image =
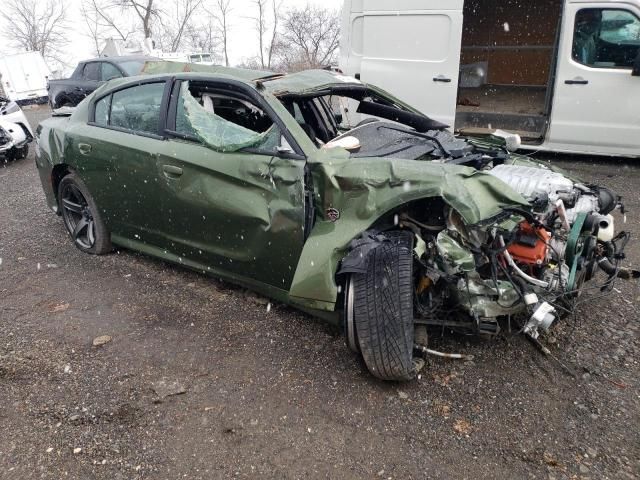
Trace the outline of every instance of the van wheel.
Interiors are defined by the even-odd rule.
[[[352,348],[357,344],[368,370],[378,378],[391,381],[404,381],[413,379],[417,373],[413,360],[414,334],[413,301],[413,236],[407,232],[388,232],[386,236],[388,240],[371,252],[366,273],[351,275],[347,293],[351,298],[347,300],[347,306],[352,305],[351,317],[346,313],[348,342]],[[350,317],[352,331],[348,330]]]
[[[83,181],[76,175],[72,173],[62,179],[58,187],[59,208],[66,228],[77,248],[86,253],[99,255],[108,253],[112,250],[110,235],[95,203]]]

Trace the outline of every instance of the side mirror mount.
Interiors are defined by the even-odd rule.
[[[278,154],[284,156],[291,154],[295,153],[294,152],[289,146],[281,146],[283,145],[279,146],[276,148]]]
[[[278,156],[282,158],[286,158],[291,155],[296,154],[284,135],[281,135],[280,141],[280,145],[276,147],[276,152]]]
[[[632,76],[635,76],[640,77],[640,48],[639,48],[637,57],[636,58],[633,67],[632,72]]]

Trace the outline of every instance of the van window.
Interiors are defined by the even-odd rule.
[[[128,88],[115,92],[112,96],[110,119],[109,124],[112,126],[142,133],[158,134],[161,111],[161,107],[165,84],[164,82],[161,83],[153,83],[140,85]]]
[[[594,68],[632,68],[640,49],[640,19],[632,12],[620,9],[583,9],[577,12],[575,24],[573,50],[572,54],[575,61]]]

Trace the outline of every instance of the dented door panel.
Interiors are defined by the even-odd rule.
[[[195,142],[174,139],[169,141],[170,145],[166,155],[161,155],[158,162],[158,177],[163,193],[168,247],[175,253],[221,271],[249,276],[254,279],[288,291],[304,240],[304,162],[251,153],[220,153]],[[181,170],[181,174],[166,172],[166,165]]]

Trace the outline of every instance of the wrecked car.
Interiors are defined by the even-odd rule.
[[[287,75],[165,62],[146,64],[146,76],[112,81],[84,100],[70,116],[47,119],[39,126],[37,165],[49,206],[60,215],[76,247],[90,254],[107,254],[115,244],[239,284],[342,326],[348,346],[361,355],[372,375],[385,380],[412,380],[429,352],[428,326],[495,336],[506,320],[513,323],[534,340],[572,307],[598,269],[606,271],[608,286],[617,278],[638,276],[620,265],[629,235],[615,232],[612,211],[623,208],[620,197],[606,188],[587,184],[525,157],[510,153],[506,143],[517,149],[517,137],[458,138],[440,124],[378,88],[331,71],[310,71]]]
[[[0,96],[0,159],[10,160],[26,158],[28,154],[29,144],[33,139],[33,133],[30,125],[26,117],[18,104],[14,101]]]

